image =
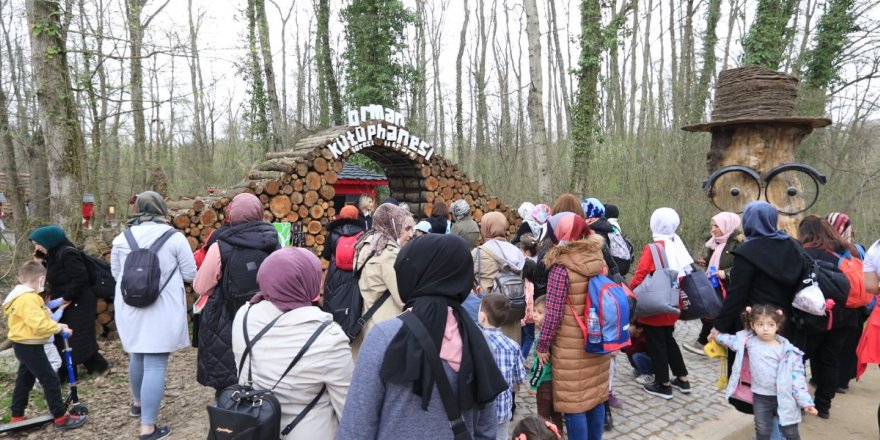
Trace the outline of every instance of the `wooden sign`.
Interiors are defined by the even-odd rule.
[[[353,131],[347,132],[339,136],[327,144],[326,148],[332,153],[333,159],[338,159],[344,155],[355,153],[363,149],[379,144],[412,155],[418,155],[430,160],[434,153],[433,147],[423,139],[413,135],[404,128],[405,120],[402,114],[392,109],[385,108],[380,105],[361,106],[359,110],[352,110],[347,113],[349,126],[355,127]],[[362,125],[365,121],[381,120],[385,122]]]

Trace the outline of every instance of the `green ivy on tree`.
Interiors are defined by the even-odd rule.
[[[788,24],[795,11],[798,2],[794,0],[759,0],[755,20],[742,43],[743,49],[743,65],[753,64],[766,67],[775,70],[779,69],[782,62],[785,50],[793,35],[794,29]]]
[[[403,6],[401,0],[354,0],[341,13],[345,26],[345,35],[347,42],[347,48],[343,56],[346,62],[347,96],[351,105],[358,106],[372,104],[378,104],[388,107],[396,107],[397,99],[408,77],[411,73],[411,69],[402,58],[403,51],[407,46],[404,39],[405,27],[415,22],[414,14]]]
[[[831,0],[826,6],[826,10],[823,16],[819,20],[815,37],[815,46],[807,55],[806,70],[804,76],[807,85],[812,88],[819,89],[826,89],[839,80],[839,73],[841,65],[841,56],[844,48],[849,40],[848,35],[860,29],[855,23],[855,17],[853,12],[854,0]]]

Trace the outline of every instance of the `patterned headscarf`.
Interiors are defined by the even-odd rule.
[[[577,241],[583,238],[591,233],[584,219],[578,215],[570,212],[561,212],[551,217],[549,221],[550,226],[553,233],[552,236],[553,241],[558,244],[564,244],[568,242]]]
[[[541,236],[541,224],[536,221],[533,215],[536,206],[529,202],[525,202],[520,205],[517,211],[522,220],[529,225],[531,232],[534,236]]]
[[[452,214],[455,221],[459,221],[465,218],[470,215],[470,207],[468,203],[462,199],[454,201],[451,207]]]
[[[829,213],[826,218],[831,225],[837,230],[840,235],[850,243],[853,244],[855,239],[851,219],[847,214],[838,212]]]
[[[552,209],[548,205],[544,204],[537,204],[532,211],[532,217],[537,223],[542,225],[545,224],[552,214]]]
[[[403,231],[406,229],[407,225],[413,222],[411,213],[395,205],[388,203],[383,203],[373,212],[373,222],[372,229],[364,235],[358,247],[359,250],[363,243],[370,239],[371,245],[370,252],[377,256],[381,254],[384,249],[390,245],[396,245]]]
[[[167,207],[161,195],[153,191],[145,191],[137,195],[135,203],[136,211],[127,222],[127,226],[134,226],[145,222],[164,223],[169,223],[166,218],[167,212]]]
[[[581,206],[585,214],[585,218],[589,219],[592,218],[605,218],[605,207],[598,199],[594,198],[584,198],[581,203]]]

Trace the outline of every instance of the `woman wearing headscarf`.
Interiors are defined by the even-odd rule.
[[[133,401],[130,410],[130,416],[140,417],[140,440],[152,440],[162,438],[170,434],[171,428],[156,426],[165,385],[167,364],[170,354],[189,346],[189,337],[184,283],[192,281],[196,274],[196,265],[190,246],[184,235],[177,232],[166,220],[167,208],[161,196],[153,191],[147,191],[138,195],[136,202],[137,214],[128,222],[129,230],[138,248],[147,249],[159,240],[165,240],[156,253],[160,267],[160,282],[164,287],[155,302],[145,307],[134,307],[127,304],[122,297],[122,280],[125,276],[125,263],[133,249],[124,232],[113,239],[111,255],[111,271],[117,282],[115,301],[115,320],[123,348],[130,355],[129,376]]]
[[[604,239],[603,254],[606,264],[609,269],[609,277],[620,284],[625,282],[617,263],[611,252],[611,248],[610,235],[613,231],[613,226],[605,217],[605,207],[597,198],[584,198],[581,202],[581,206],[585,214],[584,215],[585,220],[591,230],[599,235]]]
[[[339,217],[325,226],[329,237],[320,256],[329,262],[324,285],[323,300],[326,303],[337,288],[353,278],[353,270],[348,266],[344,269],[337,268],[336,256],[340,239],[344,238],[350,244],[355,242],[366,229],[366,225],[363,221],[358,219],[358,209],[351,204],[341,208]],[[349,247],[346,251],[350,252],[354,249]]]
[[[355,271],[363,267],[358,285],[363,299],[363,313],[379,301],[383,301],[381,305],[366,323],[362,331],[352,342],[352,355],[357,360],[359,348],[365,337],[375,324],[396,317],[403,309],[404,302],[400,298],[394,266],[394,262],[400,250],[413,235],[414,221],[409,212],[395,205],[385,203],[379,206],[373,214],[373,228],[363,236],[356,246]]]
[[[197,379],[200,384],[214,388],[218,394],[225,388],[237,383],[236,366],[231,349],[232,338],[231,329],[233,319],[237,310],[246,303],[257,289],[257,272],[260,265],[268,255],[280,248],[277,232],[273,226],[263,220],[263,205],[254,194],[243,193],[234,197],[227,209],[230,225],[216,232],[216,243],[210,247],[193,283],[194,290],[201,296],[209,296],[201,313],[198,349]]]
[[[563,412],[570,440],[601,439],[605,420],[605,404],[609,395],[609,376],[611,356],[589,353],[584,350],[584,337],[575,317],[584,315],[590,277],[608,272],[602,254],[603,240],[598,236],[592,234],[582,217],[572,213],[564,212],[554,215],[549,221],[555,246],[545,256],[545,265],[550,268],[548,280],[545,318],[537,344],[536,351],[542,364],[549,361],[553,370],[553,402],[555,411]]]
[[[748,203],[743,215],[743,230],[745,237],[745,242],[733,251],[734,258],[732,271],[728,274],[730,280],[722,309],[715,321],[714,327],[710,335],[710,340],[716,331],[728,334],[733,334],[742,329],[740,315],[746,307],[756,304],[768,304],[781,308],[786,317],[792,317],[792,301],[801,284],[803,269],[800,244],[778,228],[778,211],[774,206],[762,201]],[[781,330],[782,335],[791,340],[792,325],[784,325]]]
[[[867,307],[857,309],[856,315],[857,325],[853,326],[845,341],[841,351],[840,362],[840,375],[837,393],[846,393],[849,388],[849,382],[856,377],[858,361],[856,354],[856,350],[869,314]],[[826,219],[845,241],[854,247],[857,253],[852,254],[862,260],[865,259],[866,252],[863,246],[857,243],[850,217],[844,213],[834,212],[827,215]]]
[[[510,243],[514,245],[518,244],[524,234],[532,234],[535,238],[540,237],[543,231],[542,224],[545,222],[540,222],[535,218],[534,214],[536,207],[535,205],[529,202],[523,202],[517,210],[518,215],[522,219],[522,223],[518,229],[514,238]]]
[[[522,273],[525,262],[525,258],[522,252],[518,248],[507,241],[508,223],[507,218],[501,212],[491,212],[483,215],[480,227],[481,233],[484,243],[480,246],[471,251],[474,263],[473,269],[477,283],[478,296],[488,293],[501,269],[506,266],[518,273]],[[522,338],[520,325],[519,321],[503,325],[501,329],[505,335],[519,344]]]
[[[68,340],[71,347],[75,374],[77,370],[76,365],[83,364],[89,373],[103,373],[109,369],[107,361],[99,352],[95,329],[95,314],[97,299],[92,291],[90,279],[91,263],[68,239],[63,229],[55,225],[38,228],[31,233],[29,239],[34,245],[34,259],[46,265],[46,290],[52,299],[63,298],[67,306],[59,323],[67,324],[73,331],[73,335]],[[63,338],[57,337],[54,342],[59,351],[63,353]],[[67,380],[66,367],[62,366],[60,374],[62,382]]]
[[[462,237],[469,245],[472,249],[478,245],[480,237],[480,232],[478,224],[474,220],[471,213],[471,207],[465,200],[459,199],[452,204],[452,214],[455,221],[452,226],[451,233]]]
[[[706,267],[708,276],[716,275],[720,286],[715,290],[722,302],[729,284],[729,274],[733,265],[734,258],[732,253],[744,240],[741,230],[741,220],[738,214],[730,212],[720,212],[711,218],[711,236],[705,244],[708,255],[699,263]],[[701,318],[702,328],[695,343],[683,344],[684,348],[698,355],[705,355],[703,348],[708,342],[708,336],[714,324],[714,319]],[[716,268],[714,272],[709,271],[712,267]]]
[[[684,394],[690,394],[691,388],[688,379],[688,372],[678,344],[673,335],[675,323],[678,319],[678,314],[672,313],[640,318],[639,323],[643,326],[648,346],[648,353],[654,365],[655,383],[643,384],[644,389],[647,393],[667,400],[673,398],[672,387]],[[680,219],[676,211],[670,208],[659,208],[651,215],[650,222],[654,245],[665,251],[668,267],[678,272],[679,278],[685,276],[694,262],[681,238],[676,233],[680,223]],[[647,277],[656,270],[649,244],[643,247],[636,271],[630,284],[633,289],[637,288]],[[676,378],[670,381],[669,369]]]
[[[841,360],[844,355],[843,350],[848,338],[855,332],[855,327],[860,325],[861,316],[865,313],[860,309],[848,308],[843,304],[836,304],[831,311],[831,328],[824,331],[807,333],[805,337],[806,343],[805,355],[810,360],[812,380],[816,384],[815,404],[819,417],[828,419],[831,403],[839,386],[841,375]],[[798,238],[807,254],[815,260],[824,260],[836,266],[842,255],[848,254],[852,258],[858,258],[856,249],[846,240],[840,236],[827,220],[811,214],[802,220],[798,229]],[[853,346],[850,355],[855,356],[855,346]],[[855,284],[851,288],[857,288]]]
[[[483,334],[461,305],[471,290],[473,266],[466,243],[459,237],[430,234],[413,241],[402,250],[394,265],[397,281],[406,309],[423,324],[435,345],[463,417],[463,423],[475,440],[496,439],[495,397],[509,389],[497,366]],[[378,323],[366,337],[356,366],[338,435],[338,440],[363,439],[452,439],[453,435],[428,358],[421,344],[399,318]]]
[[[301,248],[285,248],[275,252],[264,260],[257,275],[260,290],[247,305],[239,309],[232,324],[232,349],[236,366],[243,365],[239,375],[239,383],[245,383],[250,372],[255,388],[270,389],[278,382],[273,392],[281,405],[281,428],[287,426],[317,395],[322,394],[315,405],[284,439],[335,439],[351,379],[353,364],[347,337],[329,314],[312,305],[319,296],[322,272],[320,261],[312,252]],[[327,321],[332,321],[319,334],[294,367],[285,375],[285,371],[293,358],[303,347],[308,339]],[[243,363],[242,356],[245,350],[244,329],[251,339],[268,325],[272,325],[254,346]]]

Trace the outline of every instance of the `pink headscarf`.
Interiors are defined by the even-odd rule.
[[[230,223],[234,225],[251,222],[263,221],[263,206],[259,199],[255,195],[248,193],[242,193],[235,196],[230,203],[227,208]]]
[[[712,217],[712,222],[721,230],[722,234],[719,238],[713,235],[704,245],[713,252],[710,258],[709,265],[714,266],[718,269],[724,249],[729,238],[741,225],[741,220],[738,214],[730,212],[721,212]]]
[[[257,274],[257,281],[261,291],[251,299],[250,304],[256,304],[264,300],[268,300],[284,313],[302,307],[310,306],[320,293],[322,271],[320,262],[314,254],[306,249],[290,247],[275,251],[262,262]]]

